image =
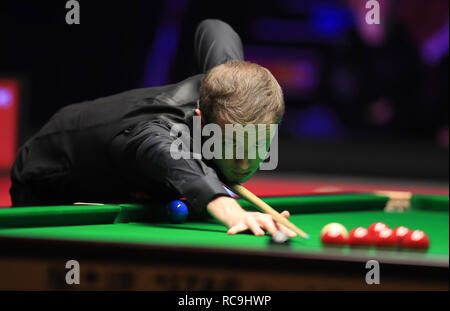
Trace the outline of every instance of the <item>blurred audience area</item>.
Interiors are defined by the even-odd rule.
[[[367,11],[364,0],[334,0],[222,1],[156,0],[119,2],[105,1],[80,1],[81,25],[65,25],[65,7],[51,2],[19,1],[5,1],[0,4],[0,121],[2,146],[18,146],[42,126],[55,111],[68,104],[121,92],[133,88],[155,86],[179,81],[198,72],[193,55],[193,37],[196,25],[205,18],[217,18],[228,22],[243,39],[246,59],[267,67],[278,80],[284,91],[286,106],[286,114],[280,129],[280,172],[301,172],[448,180],[449,108],[448,86],[449,80],[449,4],[448,0],[380,0],[380,24],[369,25],[364,21]],[[10,151],[4,151],[3,168],[11,161]],[[8,120],[17,120],[19,129]]]

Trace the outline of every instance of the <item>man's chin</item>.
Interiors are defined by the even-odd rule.
[[[241,177],[235,177],[235,182],[238,183],[243,183],[249,180],[251,176],[251,174]]]

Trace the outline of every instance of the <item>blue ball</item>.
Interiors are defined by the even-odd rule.
[[[182,223],[186,221],[188,214],[188,209],[187,205],[183,202],[179,200],[175,200],[170,202],[167,206],[167,208],[168,216],[171,222],[176,223]]]

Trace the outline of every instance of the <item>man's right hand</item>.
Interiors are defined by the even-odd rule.
[[[265,234],[265,230],[269,232],[272,236],[277,231],[281,230],[290,237],[295,237],[297,234],[291,230],[280,224],[275,221],[272,216],[264,213],[256,212],[249,212],[244,210],[235,199],[224,196],[220,196],[213,200],[207,205],[207,209],[210,214],[229,228],[228,234],[234,234],[248,230],[252,231],[254,235],[261,236]],[[288,219],[290,215],[288,211],[284,211],[280,214]]]

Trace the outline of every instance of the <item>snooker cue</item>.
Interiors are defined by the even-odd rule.
[[[75,205],[106,205],[103,203],[96,203],[80,202],[76,202],[72,204]],[[112,204],[107,204],[110,205],[114,205]]]
[[[243,186],[239,184],[235,184],[230,186],[233,192],[237,194],[241,197],[253,204],[261,211],[270,215],[278,222],[282,224],[296,233],[301,237],[305,239],[309,239],[309,235],[307,234],[279,213]]]

